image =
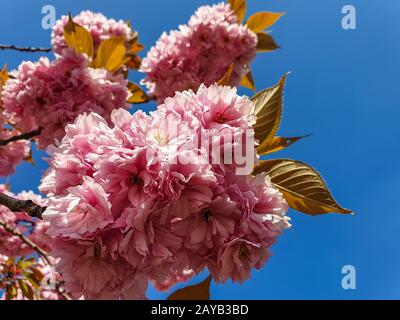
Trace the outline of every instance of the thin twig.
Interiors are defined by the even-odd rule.
[[[40,128],[30,132],[24,133],[19,135],[13,136],[7,139],[1,140],[0,138],[0,146],[4,146],[12,142],[23,140],[28,140],[36,136],[40,135],[41,131],[42,133],[42,128]]]
[[[54,266],[49,257],[46,251],[32,241],[21,233],[13,228],[4,221],[0,219],[0,226],[4,228],[5,230],[11,234],[20,238],[22,242],[23,242],[30,247],[36,252],[45,260],[48,265],[53,267]],[[57,282],[56,284],[56,288],[57,292],[63,296],[65,300],[71,300],[71,297],[66,293],[65,293],[63,288],[62,287],[61,283]]]
[[[36,204],[31,200],[21,200],[13,198],[3,193],[0,193],[0,205],[6,206],[9,209],[13,212],[24,212],[28,214],[29,216],[34,217],[41,219],[42,219],[42,215],[46,208]]]
[[[14,45],[8,45],[0,44],[0,50],[14,50],[22,52],[50,52],[53,50],[50,48],[32,47],[18,47]]]
[[[0,219],[0,226],[2,227],[8,232],[15,236],[19,237],[21,240],[23,242],[30,247],[42,257],[48,264],[52,266],[52,264],[49,257],[48,258],[47,252],[21,233],[13,228],[4,221]]]

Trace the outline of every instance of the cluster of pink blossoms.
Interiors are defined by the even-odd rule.
[[[122,109],[113,111],[111,116],[112,126],[98,114],[92,113],[79,116],[73,124],[67,125],[65,136],[57,147],[52,147],[50,167],[44,176],[40,188],[50,199],[43,217],[49,224],[48,234],[55,238],[53,254],[61,259],[56,269],[62,274],[67,291],[75,298],[83,296],[87,299],[144,299],[149,279],[160,289],[165,289],[207,268],[218,283],[230,279],[241,282],[249,278],[251,269],[262,267],[269,255],[269,249],[283,229],[288,228],[287,205],[282,195],[272,185],[268,177],[263,174],[251,176],[252,166],[245,175],[237,175],[238,163],[233,157],[233,149],[223,149],[227,146],[235,148],[242,143],[252,143],[250,152],[254,153],[253,126],[255,120],[254,105],[247,97],[237,96],[235,88],[212,85],[208,87],[201,85],[197,92],[185,91],[169,98],[149,115],[139,111],[132,115]],[[198,141],[209,141],[205,145]],[[214,161],[220,157],[224,161]]]
[[[51,238],[46,233],[48,227],[48,223],[41,220],[34,219],[24,212],[13,212],[6,207],[0,205],[0,219],[16,231],[25,235],[40,247],[47,251],[51,250]],[[35,253],[33,249],[27,245],[17,236],[10,236],[9,232],[0,227],[0,254],[12,257],[25,256]],[[0,185],[0,192],[8,195],[14,198],[22,200],[30,200],[39,205],[46,206],[46,200],[30,191],[28,192],[24,191],[18,194],[14,194],[8,191],[4,185]]]
[[[142,62],[141,71],[146,73],[146,78],[142,81],[147,87],[150,93],[156,97],[159,102],[163,102],[165,98],[173,96],[175,92],[190,89],[196,90],[201,84],[210,85],[222,78],[232,64],[234,65],[231,80],[232,87],[238,85],[241,78],[249,69],[249,64],[256,54],[257,35],[245,26],[238,23],[237,17],[228,4],[221,3],[216,5],[200,7],[190,19],[188,25],[181,25],[177,31],[171,31],[170,34],[163,33],[155,46],[151,48],[147,56]]]
[[[25,158],[29,156],[30,146],[30,142],[26,140],[15,141],[6,145],[0,145],[0,176],[8,176],[14,173],[17,165]],[[6,140],[21,133],[18,130],[7,127],[6,123],[2,120],[1,113],[0,116],[0,140]]]
[[[58,140],[61,140],[65,133],[64,127],[67,123],[72,123],[79,114],[94,111],[109,121],[111,112],[116,108],[126,108],[130,106],[125,102],[128,96],[127,81],[121,74],[115,75],[104,69],[94,69],[89,67],[89,60],[83,55],[78,55],[71,49],[64,49],[64,56],[51,62],[46,58],[41,58],[37,63],[25,62],[20,65],[17,71],[12,72],[13,77],[7,81],[3,89],[2,96],[3,106],[10,122],[22,132],[29,132],[42,127],[42,132],[38,138],[39,148],[44,148]]]
[[[23,212],[13,212],[4,206],[0,206],[0,219],[15,231],[21,233],[28,239],[44,250],[48,251],[52,250],[52,240],[47,233],[48,223],[42,220],[34,219]],[[36,254],[35,250],[24,242],[16,235],[12,235],[2,227],[0,225],[0,290],[4,289],[2,285],[10,281],[6,278],[11,276],[11,281],[18,279],[18,274],[11,275],[9,270],[2,272],[7,265],[8,257],[13,257],[16,259]],[[41,299],[54,300],[64,299],[55,286],[61,280],[60,276],[43,258],[39,257],[35,267],[42,273],[44,277],[40,286],[40,289],[36,290],[35,295]],[[18,194],[14,194],[7,190],[6,185],[0,185],[0,192],[17,199],[24,200],[31,200],[37,204],[44,206],[46,205],[46,200],[30,191],[26,192],[24,191]],[[19,300],[24,299],[22,293],[18,290],[18,295],[15,299]],[[5,293],[0,298],[0,300],[5,299]],[[57,261],[49,257],[54,264]]]
[[[29,141],[19,141],[1,145],[0,143],[0,176],[9,176],[15,172],[15,167],[25,158],[29,156],[30,145]],[[8,121],[4,113],[1,99],[4,80],[0,79],[0,141],[6,141],[11,138],[20,134],[18,130],[9,126]]]
[[[95,13],[88,11],[83,11],[74,17],[73,16],[73,21],[83,27],[90,32],[93,38],[95,51],[96,51],[101,42],[113,36],[122,36],[126,39],[127,43],[135,36],[135,34],[127,23],[121,20],[117,21],[113,19],[109,19],[100,13]],[[59,55],[63,55],[63,50],[67,48],[67,45],[64,38],[64,28],[68,22],[68,16],[64,15],[56,23],[53,27],[52,36],[52,40],[51,40],[54,52]]]

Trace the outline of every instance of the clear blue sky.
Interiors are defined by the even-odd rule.
[[[288,136],[314,133],[311,137],[276,155],[305,161],[319,170],[326,179],[332,191],[341,204],[354,210],[355,216],[328,215],[316,217],[307,216],[293,211],[289,213],[292,218],[293,228],[285,233],[273,248],[273,256],[266,266],[243,285],[212,285],[212,299],[313,299],[400,298],[400,253],[398,247],[400,240],[400,205],[397,201],[400,194],[399,144],[400,92],[398,85],[398,74],[400,66],[400,2],[396,0],[336,0],[324,1],[306,0],[273,0],[265,1],[247,0],[250,12],[265,10],[284,11],[288,14],[273,28],[273,35],[282,49],[275,52],[259,55],[252,66],[258,90],[273,85],[286,71],[291,71],[286,88],[284,114],[280,134]],[[41,28],[41,7],[50,3],[56,7],[57,17],[70,11],[75,14],[84,9],[102,12],[108,17],[130,19],[147,49],[157,40],[162,31],[172,29],[185,22],[198,6],[215,2],[208,0],[156,0],[70,1],[42,0],[32,1],[1,1],[0,43],[23,45],[49,46],[50,32]],[[35,152],[36,165],[23,164],[10,180],[13,191],[36,188],[46,164],[42,159],[46,154]],[[348,264],[355,265],[357,272],[357,289],[344,291],[341,287],[341,267]],[[357,8],[357,30],[343,30],[341,26],[341,8],[348,3]],[[6,62],[13,69],[24,59],[37,59],[38,55],[0,51],[0,65]],[[149,298],[164,298],[166,294],[149,289]]]

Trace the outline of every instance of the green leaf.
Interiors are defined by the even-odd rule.
[[[17,266],[23,270],[25,270],[32,266],[32,265],[36,264],[36,262],[34,258],[29,258],[31,259],[20,259],[17,264]]]
[[[334,212],[345,214],[353,213],[352,211],[342,207],[335,201],[323,179],[318,172],[308,165],[303,162],[287,159],[272,160],[262,161],[254,170],[253,174],[264,172],[270,177],[271,181],[283,194],[290,207],[301,212],[312,215],[316,215]]]

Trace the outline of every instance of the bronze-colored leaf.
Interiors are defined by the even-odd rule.
[[[272,160],[262,161],[254,170],[253,174],[264,172],[269,176],[272,182],[283,194],[290,207],[301,212],[312,215],[318,215],[333,212],[345,214],[353,213],[352,211],[341,207],[334,199],[320,174],[308,165],[299,161],[287,159]]]
[[[131,43],[130,45],[129,52],[135,54],[133,53],[137,53],[143,50],[144,46],[145,45],[140,44],[137,39],[136,37]]]
[[[257,147],[257,151],[259,155],[264,155],[276,152],[284,149],[301,139],[310,135],[305,135],[307,136],[293,137],[279,137],[277,136],[272,138],[269,142],[264,144]]]
[[[15,265],[15,261],[16,257],[8,257],[8,259],[6,261],[6,265],[9,266]]]
[[[131,82],[129,82],[128,85],[128,90],[130,91],[131,95],[126,102],[134,104],[143,103],[148,101],[152,99],[145,93],[143,89],[136,84]]]
[[[94,48],[94,44],[92,36],[90,32],[83,27],[79,25],[74,22],[71,15],[69,15],[69,19],[67,24],[64,28],[64,37],[68,47],[75,49],[76,53],[87,54],[90,58],[93,57]]]
[[[128,58],[125,64],[128,68],[132,69],[137,70],[140,68],[141,62],[141,58],[136,54],[141,51],[142,51],[144,47],[143,45],[139,43],[138,37],[138,33],[136,32],[135,32],[133,37],[129,42],[129,47],[127,51],[127,56]]]
[[[141,58],[138,56],[137,55],[128,53],[128,59],[126,63],[126,66],[131,69],[138,70],[140,68],[141,64]]]
[[[16,284],[10,284],[6,286],[6,300],[11,300],[16,297],[17,297],[18,293],[18,289]]]
[[[256,89],[253,76],[251,70],[248,73],[243,76],[240,82],[240,85],[251,90],[256,91]]]
[[[2,104],[1,98],[2,96],[2,91],[3,87],[9,78],[7,67],[7,66],[5,63],[3,70],[0,70],[0,110],[1,112]]]
[[[279,47],[275,42],[272,36],[264,32],[260,32],[256,34],[258,39],[257,43],[257,47],[256,47],[258,52],[268,52],[273,51],[279,48]]]
[[[246,23],[249,29],[256,33],[259,33],[275,24],[284,13],[264,12],[258,12],[249,17],[249,18]]]
[[[29,269],[30,273],[31,271],[32,273],[35,278],[36,279],[40,282],[42,282],[44,278],[44,274],[36,267],[30,267]]]
[[[228,69],[224,76],[218,81],[218,85],[225,86],[229,86],[230,84],[232,74],[234,66],[234,64],[231,64]]]
[[[209,300],[210,298],[210,285],[212,278],[213,277],[209,276],[202,282],[196,285],[189,286],[178,290],[170,295],[167,299],[170,300]]]
[[[251,99],[255,105],[255,113],[257,117],[256,123],[253,127],[255,132],[255,137],[259,142],[260,144],[258,148],[263,149],[273,138],[279,127],[282,111],[283,90],[286,78],[287,75],[284,75],[279,82],[273,87],[265,89],[259,92],[254,96]]]
[[[101,42],[97,52],[96,58],[93,62],[93,68],[104,68],[109,71],[113,72],[117,70],[122,67],[127,60],[126,56],[126,52],[125,41],[124,37],[118,36],[120,37],[111,37]]]
[[[232,10],[236,15],[238,19],[239,24],[240,23],[243,21],[246,14],[246,0],[230,0],[228,1],[230,5]]]
[[[25,274],[24,274],[26,278],[32,285],[35,289],[40,290],[41,286],[41,283],[42,279],[37,279],[35,275],[31,273],[25,272]]]
[[[30,300],[33,300],[34,296],[34,292],[29,284],[21,279],[18,279],[18,286],[21,291],[22,295]]]
[[[0,72],[0,88],[4,85],[9,78],[8,70],[7,65],[6,63],[3,68]]]

